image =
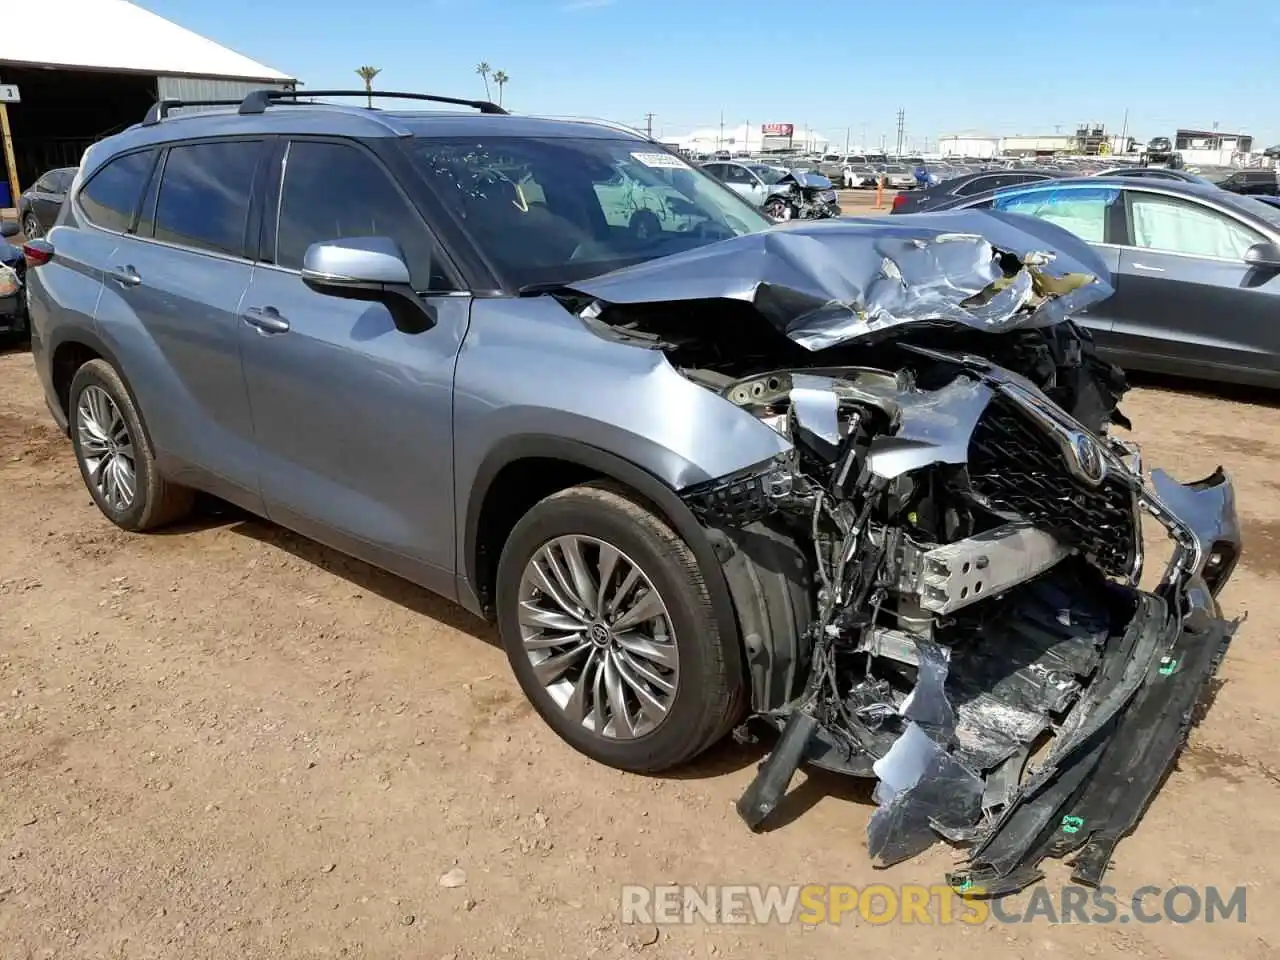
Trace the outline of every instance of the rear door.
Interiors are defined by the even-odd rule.
[[[250,278],[251,201],[256,176],[264,175],[265,140],[259,138],[235,138],[173,144],[159,160],[133,233],[122,236],[108,264],[97,319],[99,332],[127,366],[124,371],[145,418],[164,471],[178,481],[196,486],[255,511],[260,511],[252,426],[239,353],[239,307]]]
[[[1193,199],[1136,187],[1124,190],[1128,237],[1121,252],[1117,292],[1111,311],[1114,319],[1110,345],[1117,353],[1117,361],[1136,368],[1238,380],[1270,381],[1280,376],[1280,270],[1249,266],[1242,258],[1251,245],[1271,239],[1225,211]]]
[[[409,578],[447,596],[454,596],[455,538],[453,475],[452,396],[454,365],[469,323],[470,303],[418,211],[377,156],[362,144],[347,140],[296,138],[283,147],[266,208],[279,214],[267,221],[261,257],[243,304],[239,335],[261,460],[261,488],[269,516],[288,527]],[[436,311],[436,325],[422,333],[401,333],[385,305],[321,294],[304,285],[300,273],[306,249],[315,242],[374,236],[394,238],[406,258],[415,288]]]
[[[48,263],[27,271],[26,284],[33,353],[47,393],[54,394],[48,358],[64,337],[77,330],[91,329],[103,290],[103,278],[123,237],[134,228],[141,202],[160,151],[154,147],[117,155],[91,173],[76,197],[74,215],[66,225],[53,228],[48,238],[57,253]]]

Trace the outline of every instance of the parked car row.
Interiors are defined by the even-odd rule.
[[[895,205],[893,213],[952,210],[991,209],[1033,217],[1066,229],[1094,247],[1112,274],[1116,295],[1078,318],[1091,331],[1102,354],[1125,368],[1274,387],[1280,386],[1280,327],[1273,321],[1280,312],[1280,198],[1241,195],[1192,176],[1146,176],[1130,170],[1107,176],[1061,178],[1027,171],[1028,180],[977,192],[970,189],[978,180],[964,177],[958,187],[945,183]]]

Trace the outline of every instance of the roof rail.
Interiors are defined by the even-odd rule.
[[[308,100],[299,100],[300,97],[330,97],[391,98],[424,101],[470,107],[486,114],[507,115],[507,111],[500,106],[488,101],[464,99],[424,94],[400,92],[359,90],[336,90],[292,91],[269,89],[251,91],[242,101],[236,101],[239,105],[239,113],[243,115],[263,113],[269,105],[284,102],[307,104]]]
[[[560,116],[539,116],[532,119],[568,121],[583,123],[588,123],[633,134],[642,139],[653,142],[659,142],[651,135],[640,129],[617,121],[588,117],[568,116],[562,115]]]
[[[158,123],[166,118],[171,110],[183,107],[206,106],[237,106],[241,104],[242,100],[195,100],[187,101],[179,99],[161,99],[149,108],[142,122],[142,126],[150,126]]]

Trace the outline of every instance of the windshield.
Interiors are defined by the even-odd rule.
[[[885,171],[888,173],[897,173],[899,174],[907,172],[905,167],[899,164],[890,164],[885,167]]]
[[[411,153],[438,194],[506,284],[518,288],[570,282],[725,239],[770,228],[772,221],[710,176],[652,144],[630,139],[504,138],[446,139],[416,138]]]
[[[786,171],[764,165],[752,165],[748,168],[759,177],[765,184],[772,185],[777,183],[786,175]]]

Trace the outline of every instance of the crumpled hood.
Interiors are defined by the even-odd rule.
[[[783,185],[793,182],[803,188],[823,190],[831,189],[834,185],[829,178],[816,172],[803,170],[791,170],[780,180],[778,185]]]
[[[651,304],[676,301],[732,299],[750,303],[783,334],[804,348],[817,351],[840,343],[879,339],[906,325],[951,323],[993,333],[1052,325],[1112,295],[1107,266],[1087,244],[1053,224],[1019,215],[983,210],[965,210],[887,218],[804,221],[726,240],[567,285],[608,305]]]

